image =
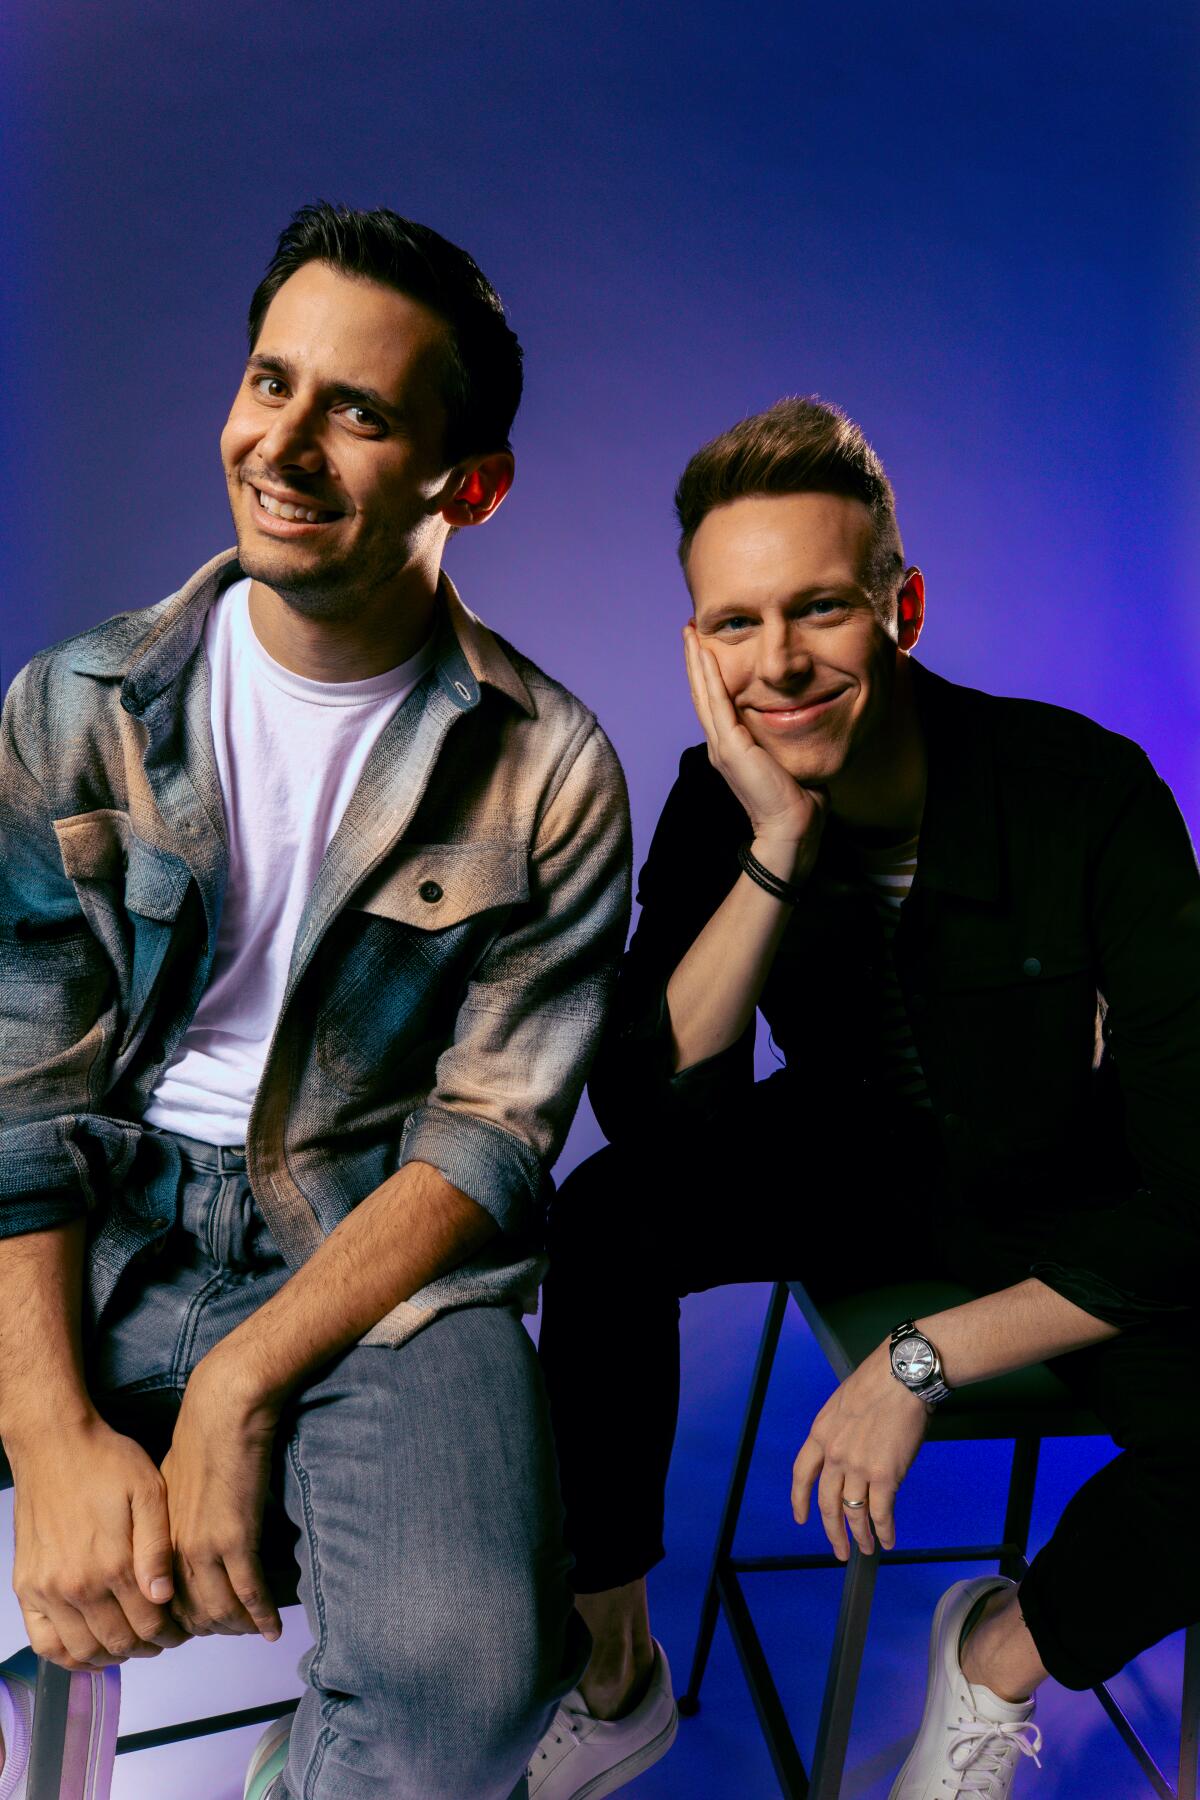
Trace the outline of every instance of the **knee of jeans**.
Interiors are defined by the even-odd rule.
[[[518,1582],[503,1582],[490,1593],[448,1593],[430,1596],[428,1605],[415,1607],[400,1594],[394,1620],[385,1630],[353,1632],[354,1642],[344,1637],[322,1673],[331,1686],[345,1680],[369,1713],[379,1709],[377,1722],[361,1721],[368,1735],[378,1732],[391,1743],[399,1764],[422,1769],[421,1800],[461,1800],[464,1794],[505,1797],[531,1752],[564,1686],[565,1623],[557,1618],[551,1627],[530,1588]]]

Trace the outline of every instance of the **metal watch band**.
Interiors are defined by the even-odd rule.
[[[912,1318],[902,1322],[891,1331],[889,1342],[889,1365],[894,1378],[910,1392],[930,1406],[935,1406],[948,1397],[952,1391],[944,1381],[939,1351],[925,1333],[919,1329]],[[910,1337],[916,1337],[929,1346],[934,1358],[934,1369],[921,1385],[913,1385],[905,1381],[896,1371],[891,1359],[891,1353],[899,1343]]]

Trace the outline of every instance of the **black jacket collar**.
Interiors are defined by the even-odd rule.
[[[912,666],[917,707],[927,744],[928,786],[920,836],[918,868],[921,885],[984,902],[1000,899],[1005,880],[999,786],[989,695],[949,682],[914,662]]]

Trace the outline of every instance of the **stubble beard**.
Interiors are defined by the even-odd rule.
[[[338,579],[327,571],[314,571],[309,575],[293,569],[277,570],[271,566],[271,559],[238,553],[243,573],[261,586],[270,589],[290,610],[307,619],[329,622],[352,618],[360,609],[360,592],[356,585]]]

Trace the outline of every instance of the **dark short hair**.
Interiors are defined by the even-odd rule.
[[[704,446],[689,460],[675,492],[675,507],[681,533],[677,552],[685,571],[694,535],[708,513],[739,498],[813,492],[840,495],[862,501],[874,520],[874,544],[868,580],[873,596],[889,594],[904,568],[903,550],[896,518],[894,494],[881,462],[860,429],[838,408],[815,397],[785,397],[766,410],[746,418]]]
[[[469,254],[429,228],[382,207],[365,212],[322,201],[300,208],[282,232],[269,265],[249,304],[248,334],[251,351],[257,343],[268,306],[284,283],[304,264],[317,260],[343,273],[379,282],[428,307],[445,321],[449,329],[449,349],[442,387],[447,411],[446,455],[452,462],[462,456],[510,448],[510,432],[522,393],[522,349],[507,322],[500,297]]]

